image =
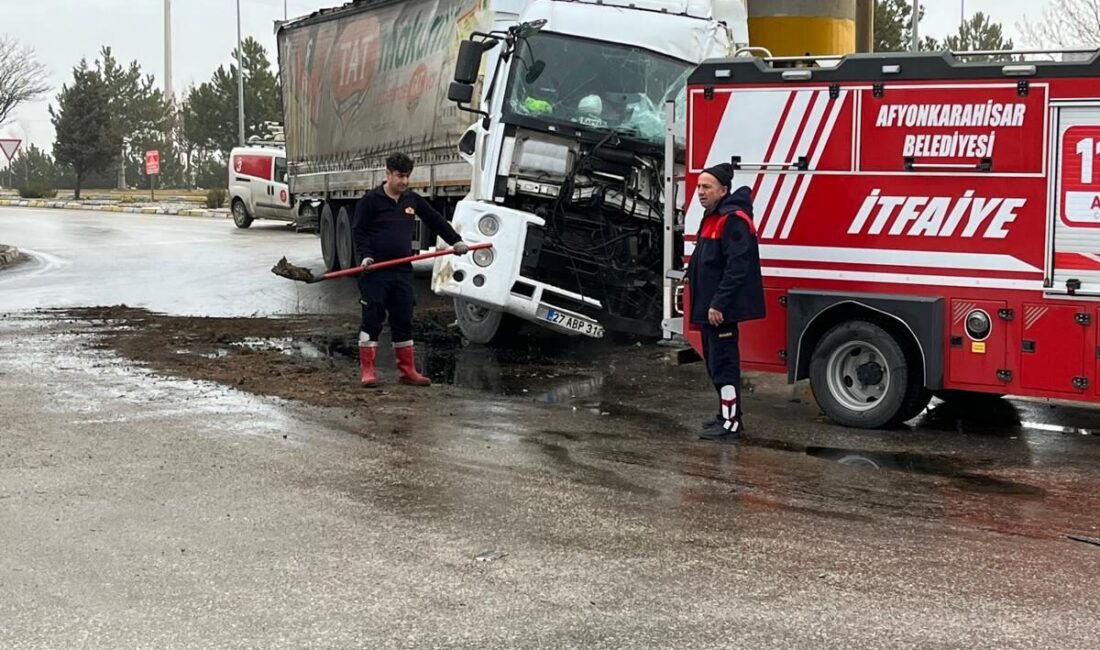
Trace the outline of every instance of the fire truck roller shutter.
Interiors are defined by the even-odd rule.
[[[775,56],[834,55],[847,54],[855,51],[856,41],[856,10],[857,0],[820,0],[811,3],[804,0],[748,0],[748,22],[750,43],[755,46],[765,47]]]
[[[847,426],[874,428],[893,425],[912,418],[926,406],[931,396],[930,390],[941,388],[943,380],[943,298],[934,297],[794,290],[788,293],[788,349],[794,350],[788,370],[790,381],[809,378],[819,405],[831,419]]]

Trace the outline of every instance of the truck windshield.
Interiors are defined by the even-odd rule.
[[[527,116],[615,132],[619,134],[655,144],[662,143],[664,136],[663,104],[669,100],[680,100],[691,64],[635,47],[541,32],[520,42],[512,70],[505,110],[512,115]]]

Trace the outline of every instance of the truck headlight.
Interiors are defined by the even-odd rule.
[[[484,248],[474,251],[472,257],[475,264],[480,267],[488,267],[494,260],[495,255],[492,248]]]
[[[478,228],[481,233],[486,236],[491,237],[499,232],[500,224],[498,217],[491,214],[485,214],[478,222]]]
[[[528,139],[521,142],[516,160],[517,171],[524,172],[542,174],[558,177],[565,177],[569,167],[570,150],[568,146],[551,142]]]

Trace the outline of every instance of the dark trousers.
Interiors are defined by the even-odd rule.
[[[715,327],[705,323],[701,327],[703,355],[709,375],[719,397],[720,403],[719,413],[722,418],[730,420],[735,419],[740,422],[742,413],[741,396],[741,377],[738,323],[733,323]]]
[[[412,321],[415,303],[415,292],[412,282],[412,273],[407,271],[381,270],[360,274],[358,281],[361,298],[362,314],[361,331],[369,335],[371,341],[377,341],[382,330],[388,314],[393,343],[412,341],[413,335]]]

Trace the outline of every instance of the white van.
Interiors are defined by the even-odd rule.
[[[280,147],[258,145],[231,149],[228,171],[228,182],[230,207],[235,225],[240,228],[248,228],[254,219],[266,219],[295,221],[296,211],[287,182],[287,163],[285,150]]]

